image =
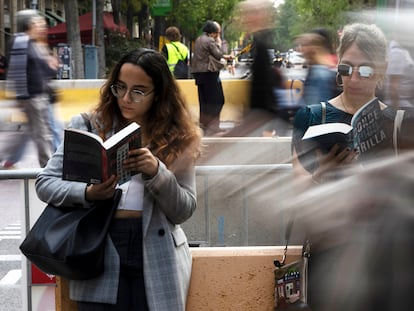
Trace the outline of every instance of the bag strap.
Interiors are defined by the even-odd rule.
[[[178,48],[174,43],[170,42],[170,44],[174,46],[177,51],[180,55],[181,56],[181,60],[184,60],[185,59],[182,54]]]
[[[81,115],[88,130],[88,132],[92,132],[92,128],[89,116],[87,113],[83,112],[82,114],[81,112]]]
[[[308,106],[312,113],[316,114],[317,116],[319,113],[319,109],[321,109],[321,124],[327,123],[326,122],[326,113],[327,111],[326,102],[320,102],[320,106],[319,104],[312,104]]]
[[[322,115],[321,116],[321,122],[323,125],[326,121],[326,104],[325,102],[321,102]]]
[[[294,214],[293,214],[287,224],[285,232],[285,244],[284,253],[281,261],[277,260],[274,260],[274,265],[279,268],[285,265],[285,263],[287,255],[288,247],[294,222],[295,216]],[[310,256],[310,250],[311,244],[309,239],[305,239],[302,250],[302,257],[309,258]]]
[[[398,138],[399,134],[401,131],[402,124],[404,117],[405,110],[400,109],[396,111],[395,119],[394,120],[393,139],[393,146],[396,157],[398,154]]]

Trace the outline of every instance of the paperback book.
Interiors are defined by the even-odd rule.
[[[309,127],[301,140],[312,140],[316,141],[318,148],[327,153],[337,143],[340,147],[340,151],[344,148],[357,149],[359,153],[359,156],[363,158],[373,153],[382,152],[390,146],[391,137],[386,129],[384,117],[378,99],[374,98],[359,109],[354,115],[350,125],[345,123],[325,123]]]

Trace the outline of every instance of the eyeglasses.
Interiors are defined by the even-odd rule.
[[[151,90],[147,92],[144,92],[140,90],[134,89],[128,91],[128,89],[123,85],[118,84],[114,84],[110,86],[110,87],[112,94],[117,98],[123,98],[127,92],[129,92],[129,96],[132,102],[137,103],[138,103],[142,102],[147,95],[151,94],[154,90],[154,89]]]
[[[345,64],[339,64],[338,67],[338,73],[342,76],[351,76],[353,72],[354,68],[358,68],[358,72],[360,77],[367,78],[369,78],[374,75],[374,68],[370,66],[362,66],[352,67],[351,65]]]

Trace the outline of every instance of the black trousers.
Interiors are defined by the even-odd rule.
[[[201,73],[194,73],[194,75],[198,89],[198,97],[199,101],[200,125],[203,129],[210,127],[218,127],[220,119],[220,114],[225,101],[224,96],[222,85],[221,81],[219,77],[219,72],[205,72]]]
[[[126,219],[114,219],[109,233],[114,244],[120,256],[121,265],[120,270],[120,274],[117,303],[115,305],[98,303],[82,302],[78,302],[78,311],[147,311],[148,309],[145,290],[143,270],[142,232],[142,220],[138,218],[128,218]]]

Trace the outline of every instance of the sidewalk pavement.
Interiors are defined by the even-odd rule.
[[[12,140],[17,138],[20,135],[22,135],[23,127],[25,125],[20,125],[16,123],[6,123],[0,122],[0,158],[5,153],[7,153],[7,142],[10,138]],[[15,165],[17,169],[24,168],[36,168],[40,167],[38,162],[37,151],[33,142],[30,138],[23,155],[22,160]],[[2,161],[5,159],[1,159]]]

